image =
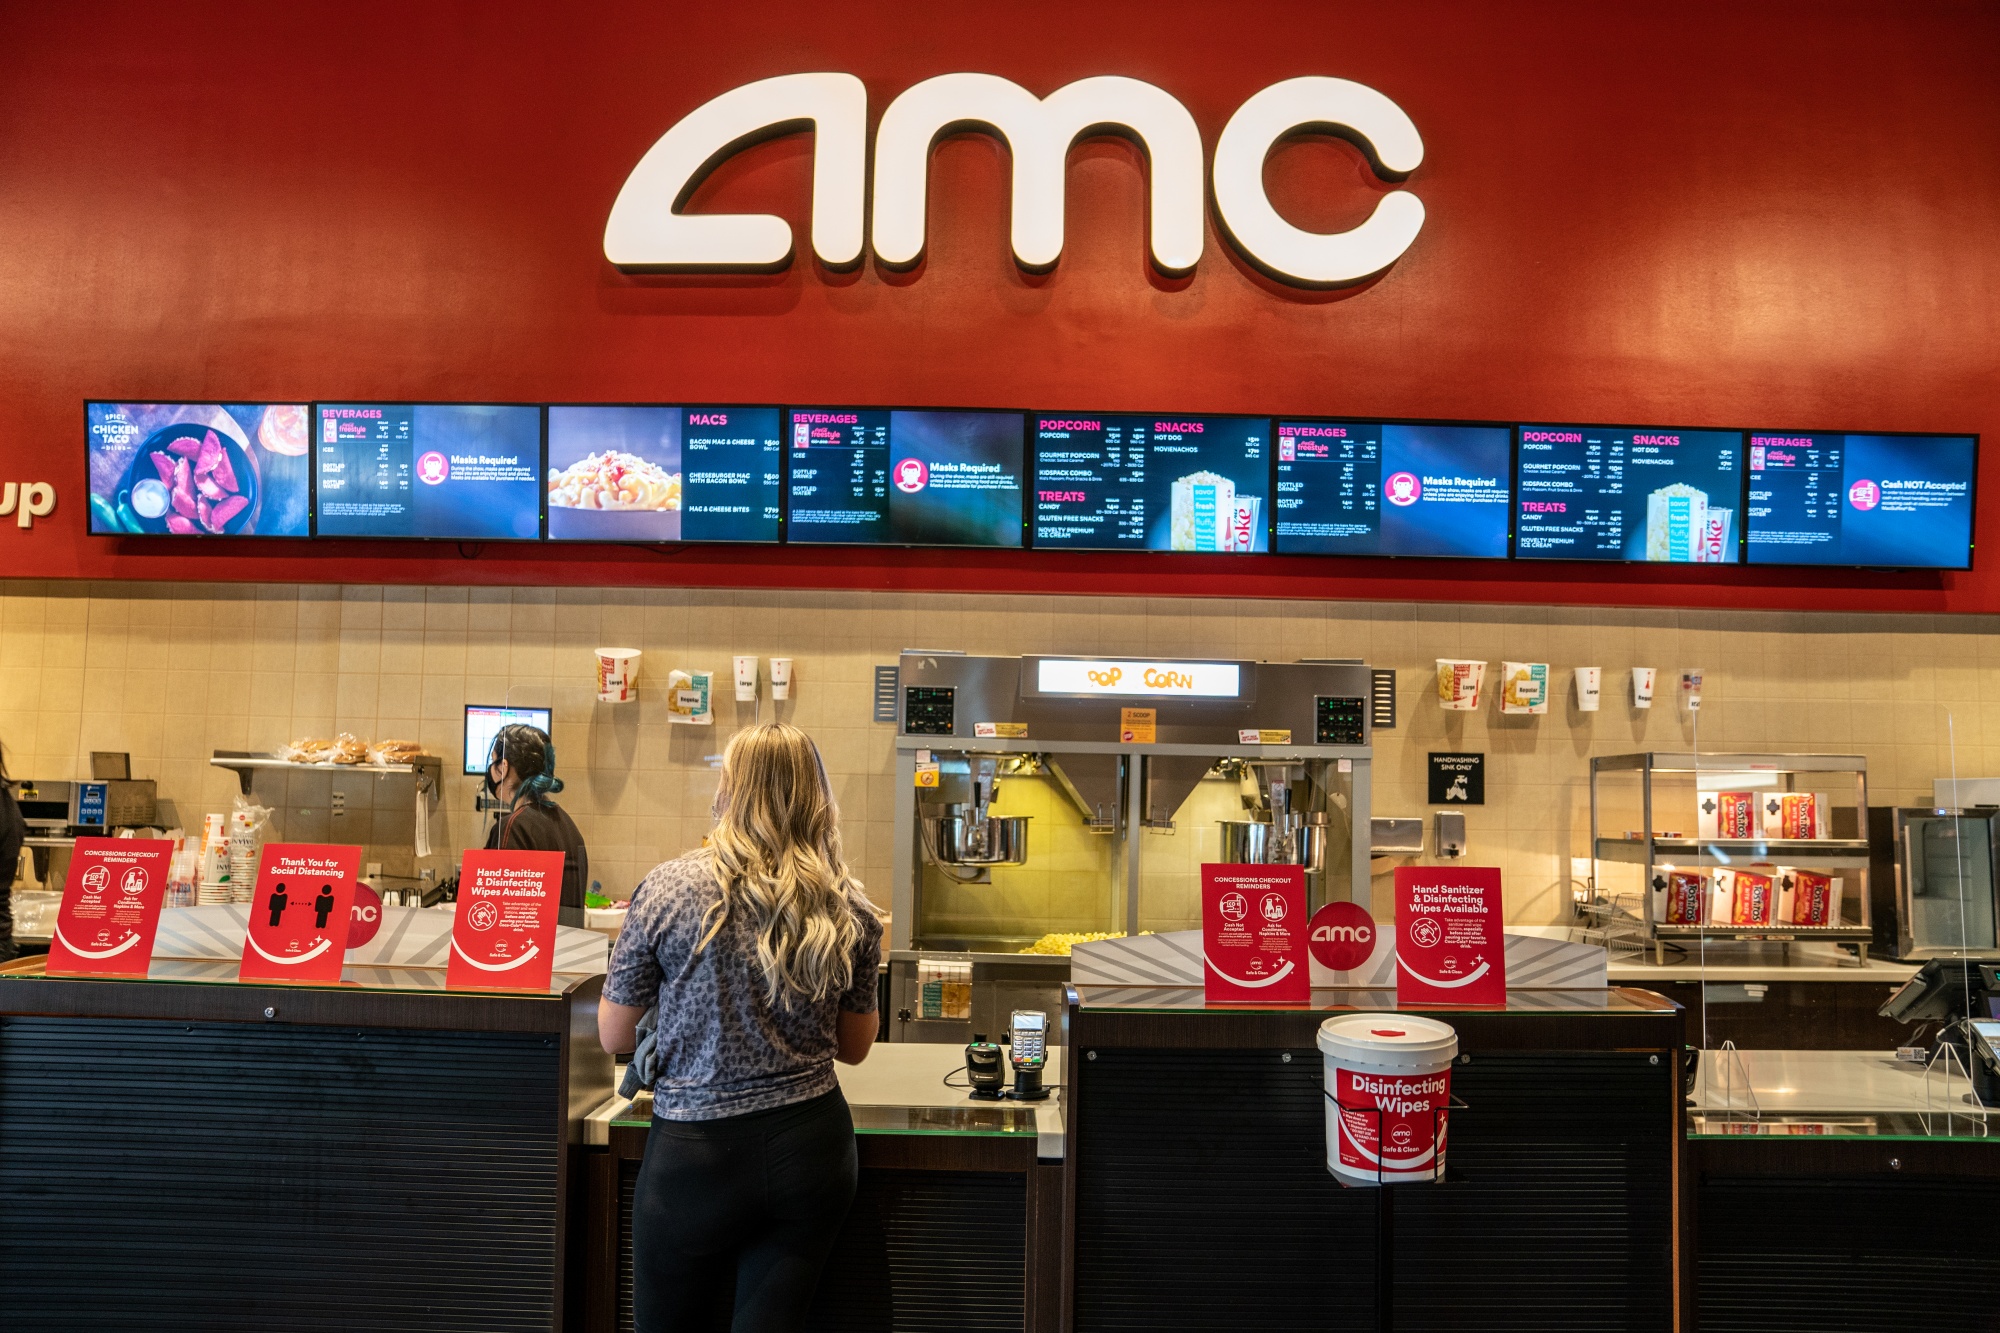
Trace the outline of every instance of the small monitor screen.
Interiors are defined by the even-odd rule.
[[[1043,413],[1033,417],[1035,470],[1032,517],[1033,544],[1041,548],[1246,553],[1268,551],[1269,493],[1268,418]]]
[[[1975,437],[1755,432],[1749,437],[1748,559],[1755,564],[1813,564],[1946,569],[1970,568],[1976,449]]]
[[[1276,549],[1279,553],[1506,558],[1508,551],[1509,487],[1512,435],[1509,428],[1328,421],[1279,421],[1276,427]]]
[[[547,733],[550,727],[551,710],[546,708],[526,708],[467,705],[465,709],[465,744],[463,773],[484,775],[488,769],[494,738],[503,727],[518,724],[528,725]]]
[[[1516,464],[1516,554],[1519,558],[1619,561],[1737,563],[1743,471],[1742,432],[1662,428],[1523,425]]]
[[[321,403],[317,407],[317,487],[315,533],[320,536],[476,540],[537,540],[541,534],[542,443],[540,407],[528,406]]]
[[[306,405],[300,404],[154,404],[95,402],[86,404],[87,458],[90,493],[89,531],[95,535],[130,535],[306,537],[310,522],[310,471]]]
[[[831,408],[794,410],[790,415],[790,469],[787,541],[805,543],[867,543],[948,546],[1019,547],[1022,543],[1024,416],[1008,412]]]
[[[649,406],[551,406],[548,410],[548,538],[560,541],[644,542],[774,542],[779,539],[781,482],[780,411],[776,408]]]

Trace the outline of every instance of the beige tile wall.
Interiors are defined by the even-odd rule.
[[[814,732],[835,775],[851,856],[880,902],[890,899],[891,728],[870,722],[871,669],[910,645],[984,653],[1121,652],[1279,659],[1352,655],[1399,669],[1403,727],[1377,736],[1375,812],[1423,815],[1426,751],[1464,748],[1488,753],[1488,803],[1469,817],[1472,858],[1503,866],[1510,917],[1525,924],[1563,919],[1569,855],[1585,852],[1587,756],[1689,744],[1689,717],[1665,705],[1641,714],[1623,706],[1622,672],[1634,664],[1658,667],[1664,694],[1680,668],[1707,670],[1702,749],[1857,751],[1868,757],[1876,803],[1926,800],[1934,776],[2000,774],[2000,641],[1993,618],[1355,603],[757,591],[112,584],[0,582],[0,740],[15,776],[78,777],[91,750],[125,750],[188,820],[228,806],[236,780],[206,763],[215,748],[272,748],[305,733],[416,737],[442,755],[457,754],[465,702],[551,705],[565,803],[587,835],[595,878],[627,891],[650,865],[697,842],[714,780],[705,760],[752,711],[724,697],[715,729],[665,726],[658,685],[671,667],[709,668],[725,679],[733,653],[794,656],[798,683],[780,715]],[[287,837],[365,842],[392,869],[410,869],[408,780],[309,775],[265,789]],[[1545,718],[1444,713],[1426,696],[1436,656],[1550,661],[1560,697]],[[644,649],[642,701],[630,707],[594,702],[590,649],[608,641]],[[475,780],[451,775],[435,833],[442,868],[481,830],[472,810]],[[1582,663],[1606,669],[1606,710],[1593,716],[1573,711],[1568,668]],[[326,811],[337,786],[352,811],[337,822]]]

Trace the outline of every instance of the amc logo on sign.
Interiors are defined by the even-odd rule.
[[[1305,232],[1286,221],[1269,201],[1263,182],[1265,159],[1278,141],[1304,132],[1330,132],[1357,143],[1380,178],[1398,182],[1417,169],[1425,151],[1415,124],[1393,100],[1362,84],[1334,77],[1298,77],[1276,83],[1250,96],[1223,126],[1208,171],[1201,132],[1185,106],[1163,89],[1137,79],[1110,75],[1080,79],[1039,98],[1012,80],[983,73],[951,73],[924,80],[892,99],[876,125],[870,178],[866,90],[851,73],[788,74],[734,88],[695,109],[651,146],[625,180],[607,220],[603,249],[610,262],[625,271],[775,271],[793,262],[791,226],[772,215],[685,214],[680,211],[712,170],[740,150],[767,138],[809,130],[815,134],[811,219],[811,247],[829,269],[852,269],[863,260],[864,224],[877,262],[893,270],[918,265],[925,249],[929,160],[938,140],[970,129],[1004,139],[1012,160],[1011,246],[1016,263],[1030,272],[1051,270],[1062,255],[1067,154],[1081,139],[1110,134],[1135,140],[1149,163],[1149,253],[1154,268],[1172,277],[1192,272],[1203,255],[1208,189],[1221,231],[1247,260],[1279,281],[1308,288],[1356,283],[1387,268],[1411,246],[1426,214],[1415,194],[1392,189],[1359,226],[1336,233]]]

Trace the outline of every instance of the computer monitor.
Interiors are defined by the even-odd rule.
[[[510,725],[525,724],[549,732],[552,711],[548,708],[466,705],[465,710],[465,726],[464,773],[468,775],[483,775],[487,770],[494,738],[502,728]]]

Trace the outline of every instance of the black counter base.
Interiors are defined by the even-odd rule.
[[[6,1016],[0,1024],[0,1320],[13,1333],[101,1333],[106,1329],[318,1333],[361,1329],[426,1333],[552,1329],[559,1259],[558,1160],[548,1140],[561,1119],[560,1041],[553,1035]]]

